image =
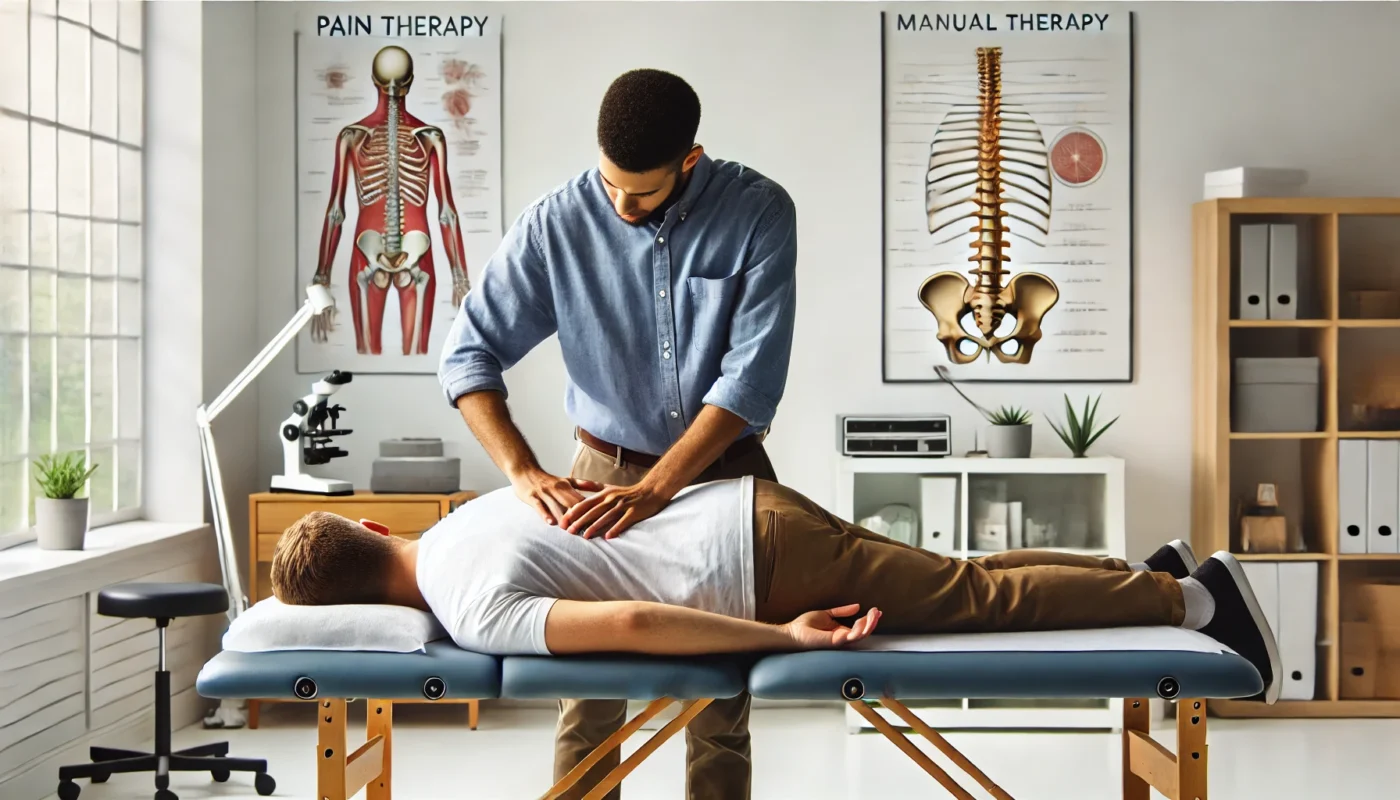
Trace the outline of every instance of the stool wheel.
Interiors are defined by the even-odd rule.
[[[154,800],[178,800],[178,796],[173,792],[167,789],[158,789],[155,793]]]
[[[81,790],[78,784],[70,780],[60,781],[57,791],[58,800],[77,800]]]
[[[256,773],[254,782],[257,793],[261,796],[269,796],[275,791],[276,785],[275,780],[268,773]]]
[[[215,769],[211,771],[211,776],[213,781],[221,783],[228,781],[231,774],[229,770],[225,769]]]
[[[106,772],[99,772],[93,774],[90,780],[92,784],[105,783],[110,777],[110,773]]]

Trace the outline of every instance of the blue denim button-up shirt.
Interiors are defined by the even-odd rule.
[[[796,219],[793,202],[779,185],[743,165],[701,157],[684,192],[660,220],[633,226],[616,215],[596,169],[591,169],[528,207],[510,228],[457,314],[441,353],[439,378],[449,404],[476,390],[507,391],[501,375],[546,338],[557,331],[568,375],[564,409],[574,424],[607,441],[645,453],[661,454],[680,437],[705,403],[725,408],[748,422],[745,434],[761,431],[770,425],[786,383],[795,316]]]

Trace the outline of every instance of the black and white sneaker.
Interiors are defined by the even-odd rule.
[[[1233,650],[1256,667],[1262,677],[1265,688],[1262,696],[1252,697],[1271,705],[1277,701],[1281,687],[1278,677],[1282,669],[1276,639],[1256,598],[1239,562],[1227,552],[1219,550],[1190,575],[1209,591],[1215,602],[1214,612],[1209,622],[1200,631]]]
[[[1165,572],[1180,580],[1190,576],[1199,566],[1191,547],[1184,541],[1177,539],[1162,546],[1144,562],[1152,572]]]

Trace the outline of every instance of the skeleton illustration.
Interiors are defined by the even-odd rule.
[[[1002,100],[1000,47],[977,48],[979,103],[955,105],[944,118],[933,139],[926,179],[926,206],[930,234],[936,236],[960,222],[974,221],[973,228],[955,228],[939,245],[973,232],[972,282],[956,271],[937,272],[920,285],[919,299],[938,321],[937,339],[945,346],[949,360],[959,364],[971,363],[987,352],[1003,363],[1029,363],[1035,343],[1041,338],[1041,319],[1058,302],[1058,288],[1046,275],[1024,271],[1013,276],[1002,264],[1011,260],[1009,235],[1043,246],[1048,238],[1051,212],[1051,189],[1048,154],[1040,129],[1028,113]]]
[[[388,289],[392,283],[399,295],[403,355],[428,353],[435,282],[427,208],[429,186],[433,184],[440,211],[438,219],[453,281],[453,305],[459,305],[469,288],[462,239],[448,175],[444,132],[413,117],[402,107],[413,80],[413,60],[404,49],[389,45],[376,53],[371,77],[380,94],[377,109],[367,117],[342,129],[339,135],[329,203],[324,224],[314,282],[327,285],[345,217],[344,198],[350,172],[354,174],[359,210],[350,267],[350,297],[357,352],[379,355],[381,351],[381,330]],[[332,325],[333,308],[312,322],[313,341],[325,341]]]

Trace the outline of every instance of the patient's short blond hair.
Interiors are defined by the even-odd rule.
[[[281,537],[272,561],[271,580],[274,594],[279,601],[294,605],[371,604],[384,602],[388,574],[396,548],[394,540],[339,515],[322,511],[313,511],[292,524]]]

